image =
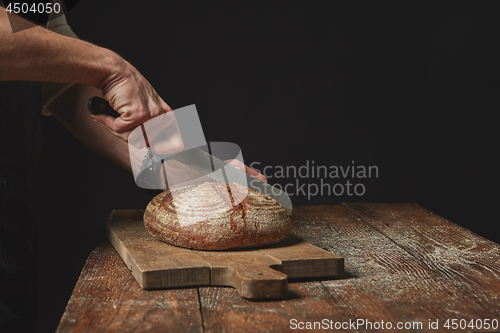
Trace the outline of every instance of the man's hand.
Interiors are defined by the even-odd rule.
[[[255,170],[247,166],[240,161],[236,159],[229,159],[231,160],[226,160],[225,162],[232,166],[261,181],[265,183],[269,183],[266,177]]]
[[[109,76],[104,82],[101,87],[103,98],[109,102],[112,108],[120,114],[116,119],[110,116],[102,114],[93,116],[96,121],[111,129],[114,134],[123,139],[127,140],[130,133],[135,127],[159,115],[172,110],[170,106],[161,98],[147,80],[132,65],[119,57],[118,61],[117,71]]]

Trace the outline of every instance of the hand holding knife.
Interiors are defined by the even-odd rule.
[[[241,151],[237,155],[228,159],[234,160],[229,164],[218,158],[228,151],[233,151],[235,146],[239,152],[239,146],[230,143],[224,142],[206,144],[200,124],[199,129],[203,139],[203,143],[185,147],[180,133],[179,126],[175,120],[174,111],[170,111],[165,114],[152,119],[141,125],[141,130],[136,129],[131,132],[129,147],[134,146],[141,142],[147,147],[147,153],[141,165],[134,173],[137,186],[148,189],[165,189],[171,186],[182,185],[199,181],[206,181],[207,177],[213,181],[229,184],[236,183],[256,190],[273,198],[285,208],[287,214],[292,215],[292,202],[286,193],[258,179],[260,178],[266,181],[265,177],[255,172],[249,172],[248,167],[243,165]],[[106,114],[116,118],[119,114],[103,99],[97,96],[90,99],[88,103],[88,109],[93,114]],[[174,124],[179,136],[176,141],[175,133],[166,133],[165,129]],[[147,138],[153,128],[157,128],[155,132],[171,139],[167,140],[158,134],[155,138]],[[151,146],[166,148],[163,153],[152,150]],[[196,126],[188,126],[185,133],[192,132]],[[208,153],[215,150],[221,153],[214,156]],[[172,166],[167,170],[165,166],[166,162]],[[199,123],[196,110],[193,106],[197,122]],[[187,114],[189,109],[177,115]],[[172,117],[167,118],[171,112]],[[173,143],[170,148],[168,143]]]

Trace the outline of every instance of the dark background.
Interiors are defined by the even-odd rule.
[[[293,205],[338,204],[342,202],[410,202],[415,203],[499,243],[496,208],[499,197],[499,136],[497,115],[500,104],[499,4],[494,2],[444,2],[302,1],[147,1],[137,2],[84,0],[68,13],[68,22],[80,38],[114,50],[137,67],[173,109],[196,103],[207,141],[231,141],[240,145],[247,165],[257,160],[262,165],[301,166],[308,160],[318,165],[377,165],[380,171],[378,179],[360,180],[367,188],[364,196],[292,196]],[[52,118],[44,118],[44,153],[39,191],[40,226],[39,269],[40,332],[51,332],[55,330],[87,256],[96,244],[110,210],[120,208],[144,208],[151,198],[134,185],[132,176],[94,153],[73,138]],[[294,179],[270,179],[271,183],[286,184]],[[305,179],[305,183],[318,183],[319,179]]]

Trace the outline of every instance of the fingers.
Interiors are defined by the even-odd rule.
[[[128,143],[134,147],[140,149],[149,146],[152,152],[156,154],[164,155],[179,151],[184,148],[184,143],[178,126],[175,117],[174,112],[167,112],[148,121],[144,124],[132,131],[128,139]]]
[[[159,106],[155,106],[145,110],[141,107],[134,108],[130,108],[128,111],[124,111],[125,107],[120,108],[119,106],[116,110],[121,115],[116,118],[104,115],[105,116],[101,118],[95,118],[107,125],[115,131],[119,133],[122,133],[126,131],[129,131],[142,124],[152,119],[169,111],[170,107],[160,108]],[[159,130],[154,134],[161,132]],[[104,116],[102,115],[98,115],[97,117]]]
[[[245,172],[251,176],[265,183],[269,183],[268,182],[267,178],[263,175],[254,170],[249,167],[245,165]]]
[[[162,99],[145,78],[141,75],[137,69],[125,61],[125,66],[115,75],[111,76],[109,81],[101,87],[103,98],[109,102],[112,108],[118,112],[119,116],[115,120],[111,117],[99,116],[95,118],[118,133],[129,131],[151,119],[172,110],[170,106]]]
[[[225,162],[234,167],[261,181],[265,183],[269,183],[266,177],[256,171],[245,165],[240,161],[236,159],[232,159],[230,160],[226,160]]]
[[[137,120],[130,119],[131,112],[124,112],[125,107],[119,108],[118,106],[117,117],[110,116],[105,114],[92,115],[94,120],[110,129],[112,133],[116,133],[120,134],[119,137],[127,141],[129,135],[137,126],[131,125],[137,123],[140,125],[144,122],[143,120]],[[151,142],[156,136],[172,124],[175,120],[175,116],[171,112],[171,116],[167,116],[170,112],[159,114],[161,115],[166,115],[162,117],[157,116],[151,119],[146,116],[144,112],[137,112],[136,115],[141,115],[141,119],[147,119],[145,121],[149,121],[146,134]],[[145,142],[143,138],[143,131],[134,131],[134,136],[132,139],[133,146],[139,149],[145,147]],[[156,113],[162,112],[157,107],[151,109],[154,109]],[[163,102],[165,109],[171,109],[167,104]],[[155,122],[154,119],[158,119]]]
[[[114,119],[112,123],[110,121],[111,128],[117,132],[120,133],[133,130],[136,127],[147,121],[147,120],[152,119],[145,116],[135,119],[126,119],[121,116],[115,119]]]

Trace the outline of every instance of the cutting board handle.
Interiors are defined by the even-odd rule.
[[[228,267],[212,267],[211,276],[211,286],[230,286],[235,288],[240,296],[247,298],[253,298],[257,299],[282,298],[287,295],[288,287],[288,280],[287,275],[274,269],[269,266],[249,263],[251,264],[231,265]]]

